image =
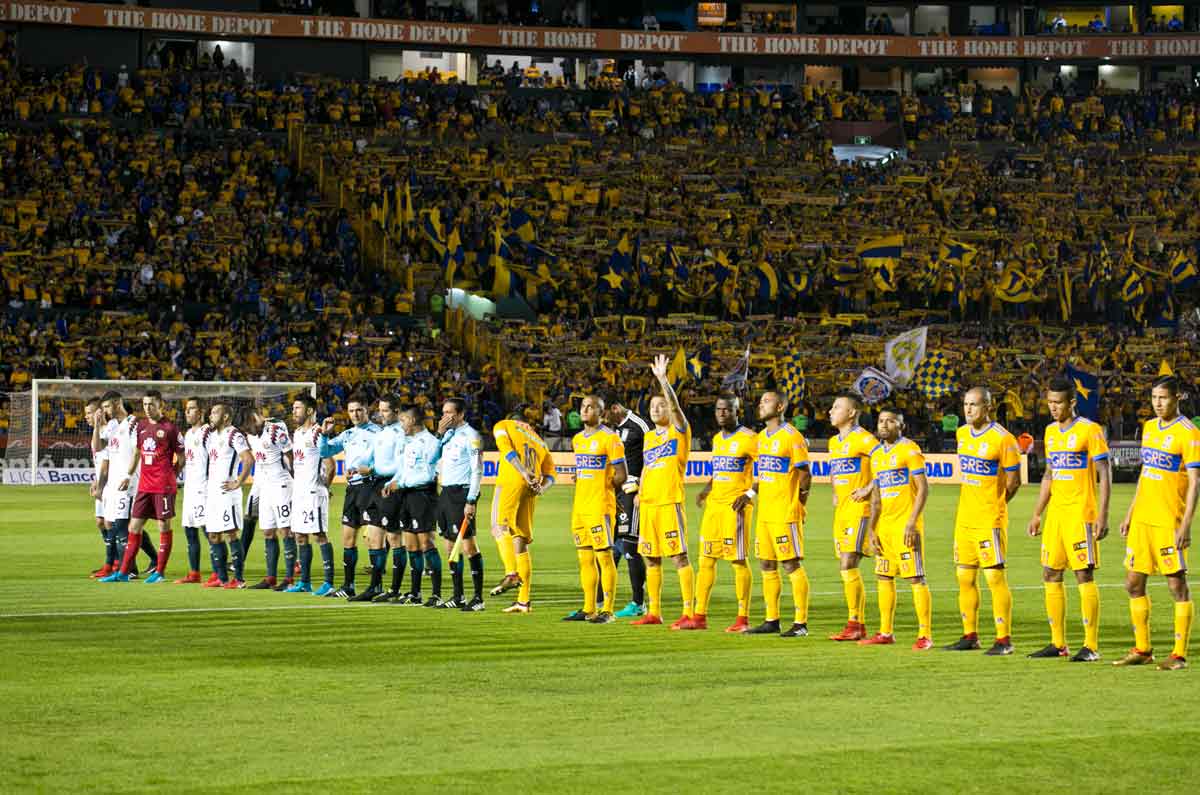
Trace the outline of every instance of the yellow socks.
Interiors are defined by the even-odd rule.
[[[880,633],[886,635],[894,635],[894,619],[896,604],[896,584],[893,578],[879,578],[877,582],[878,594],[878,601],[880,613]]]
[[[681,590],[683,605],[683,615],[692,616],[695,612],[695,573],[690,564],[677,569]]]
[[[807,624],[809,600],[809,582],[805,568],[801,566],[788,575],[791,584],[794,603],[794,623]]]
[[[918,623],[918,637],[928,638],[932,640],[932,608],[930,591],[926,583],[912,585],[913,601]]]
[[[504,566],[505,575],[517,574],[516,556],[513,547],[513,538],[506,530],[503,535],[496,539],[499,554]]]
[[[646,582],[645,586],[647,602],[647,613],[662,618],[661,598],[662,592],[662,565],[646,565]]]
[[[744,617],[749,617],[749,607],[752,585],[752,576],[749,566],[743,562],[732,562],[735,581],[735,591],[737,602],[737,616]]]
[[[1151,651],[1150,632],[1150,615],[1151,605],[1148,594],[1140,597],[1130,598],[1130,612],[1135,638],[1135,648],[1143,653]]]
[[[1043,583],[1045,595],[1045,605],[1051,632],[1051,644],[1060,649],[1066,645],[1065,631],[1066,609],[1066,600],[1064,583],[1060,581],[1056,582],[1046,581]]]
[[[996,628],[996,639],[1011,638],[1012,600],[1012,595],[1007,580],[1007,575],[1005,569],[990,568],[985,570],[985,576],[991,595],[992,607]]]
[[[615,605],[617,578],[617,571],[616,564],[610,549],[604,549],[597,558],[600,568],[600,583],[604,592],[602,610],[610,613],[614,612]]]
[[[532,570],[530,554],[528,550],[516,555],[516,571],[521,580],[517,601],[528,604],[530,600]]]
[[[1178,657],[1187,658],[1191,627],[1194,613],[1194,604],[1191,600],[1184,602],[1175,602],[1174,611],[1174,645],[1172,654]]]
[[[781,591],[782,589],[780,572],[776,569],[763,572],[763,593],[765,609],[765,621],[778,621],[780,610]]]
[[[1078,589],[1081,602],[1081,609],[1084,632],[1084,645],[1094,651],[1098,651],[1100,600],[1097,584],[1093,581],[1078,584]]]
[[[980,597],[977,581],[977,569],[959,567],[956,572],[959,588],[958,600],[964,635],[972,635],[977,634]]]
[[[711,594],[716,578],[717,559],[703,555],[700,560],[700,565],[697,577],[696,594],[696,613],[700,615],[707,615]]]
[[[596,592],[598,575],[594,551],[590,548],[577,549],[577,557],[580,569],[580,581],[583,592],[583,613],[590,615],[596,613]]]
[[[864,623],[866,594],[860,571],[856,569],[839,571],[843,582],[844,592],[848,610],[848,622]]]

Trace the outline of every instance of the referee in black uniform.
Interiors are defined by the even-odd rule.
[[[447,556],[451,554],[460,529],[466,521],[459,559],[450,563],[453,582],[453,597],[441,607],[460,609],[467,612],[484,611],[483,588],[484,575],[482,554],[476,545],[476,510],[482,479],[482,438],[478,431],[465,422],[465,403],[459,398],[450,398],[444,402],[438,428],[441,448],[439,467],[440,492],[437,505],[437,520],[439,532],[444,540]],[[464,592],[464,561],[470,566],[474,596],[468,602]]]
[[[649,425],[625,406],[615,392],[609,391],[602,395],[606,405],[608,425],[615,430],[623,442],[628,476],[623,486],[616,492],[617,512],[616,532],[612,551],[618,567],[622,557],[627,559],[632,601],[614,615],[618,617],[640,617],[646,613],[645,584],[647,567],[637,549],[639,532],[637,492],[643,467],[644,436],[650,431]]]

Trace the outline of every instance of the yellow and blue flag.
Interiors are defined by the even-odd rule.
[[[897,289],[895,272],[900,259],[902,257],[905,238],[903,234],[897,234],[863,242],[856,249],[856,254],[863,264],[870,272],[875,286],[882,292],[892,292]]]
[[[1077,411],[1082,416],[1094,421],[1098,420],[1099,414],[1099,408],[1100,386],[1098,376],[1080,369],[1068,364],[1065,369],[1065,375],[1074,384]]]
[[[939,399],[957,392],[959,388],[957,370],[942,351],[926,352],[925,357],[915,369],[910,385],[930,399]]]
[[[758,281],[757,297],[761,300],[773,301],[777,299],[779,286],[778,276],[774,268],[768,260],[762,260],[757,265],[755,271]]]
[[[810,272],[806,271],[793,271],[788,273],[786,278],[789,289],[798,297],[806,297],[812,289]]]
[[[937,263],[946,264],[962,269],[969,267],[973,264],[977,254],[977,249],[971,245],[947,238],[943,240],[939,248]]]
[[[1006,266],[993,290],[995,296],[1008,303],[1025,303],[1034,299],[1033,282],[1020,265],[1014,262]]]
[[[458,228],[456,225],[451,231],[446,243],[442,257],[442,264],[445,282],[448,287],[452,287],[458,268],[462,266],[465,260],[465,253]]]
[[[1073,308],[1073,285],[1070,273],[1066,268],[1061,268],[1059,275],[1059,293],[1060,315],[1062,321],[1067,323],[1071,319]]]
[[[834,282],[840,284],[847,284],[857,281],[861,276],[863,272],[859,263],[851,261],[832,261],[830,264],[830,274]]]
[[[1122,281],[1121,300],[1127,304],[1134,304],[1139,303],[1145,299],[1147,293],[1146,286],[1146,277],[1138,267],[1133,267]]]
[[[1170,270],[1171,284],[1177,289],[1187,289],[1195,285],[1200,277],[1200,271],[1197,266],[1196,256],[1194,252],[1190,255],[1183,249],[1175,253],[1170,262]]]
[[[665,254],[668,273],[672,274],[674,279],[682,281],[686,281],[690,275],[690,271],[688,267],[682,260],[671,244],[667,244]]]
[[[795,410],[804,394],[806,382],[801,356],[798,352],[793,352],[782,357],[777,361],[776,378],[779,390],[787,401],[789,407]]]
[[[514,238],[525,243],[531,243],[537,239],[536,231],[532,217],[522,209],[517,209],[510,212],[508,220],[509,232],[507,236],[511,243]]]
[[[688,375],[689,371],[686,354],[682,345],[678,348],[669,366],[667,376],[669,381],[673,386],[678,387]]]
[[[708,375],[711,367],[712,357],[711,345],[705,344],[691,357],[687,361],[687,369],[689,374],[697,381],[703,381]]]

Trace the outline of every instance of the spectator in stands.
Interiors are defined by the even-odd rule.
[[[1183,22],[1179,19],[1178,15],[1173,14],[1167,25],[1168,32],[1179,32],[1183,31]]]

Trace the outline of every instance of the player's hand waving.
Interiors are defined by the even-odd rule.
[[[654,361],[651,367],[653,375],[661,381],[665,380],[668,374],[670,359],[664,354],[655,355]]]

